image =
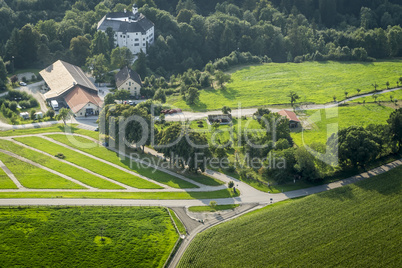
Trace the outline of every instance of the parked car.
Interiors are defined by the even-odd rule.
[[[24,82],[23,82],[18,83],[22,86],[26,86],[28,85]]]

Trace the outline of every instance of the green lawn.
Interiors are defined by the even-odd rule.
[[[393,110],[392,108],[375,104],[365,104],[367,105],[346,106],[335,108],[331,108],[324,110],[307,110],[305,113],[306,117],[300,117],[306,119],[307,117],[309,121],[314,123],[311,130],[306,130],[297,133],[293,132],[291,135],[295,143],[299,146],[303,146],[303,144],[320,143],[325,144],[328,137],[338,129],[343,129],[352,126],[361,126],[365,127],[371,124],[386,124],[386,122]],[[327,127],[330,130],[327,132]]]
[[[133,175],[125,172],[115,167],[106,164],[102,162],[83,155],[79,153],[66,148],[60,145],[53,143],[42,138],[33,136],[34,137],[24,137],[16,138],[16,140],[21,142],[27,145],[53,155],[60,153],[64,154],[65,160],[75,164],[86,168],[96,173],[117,181],[136,188],[147,189],[161,189],[162,187],[153,183]]]
[[[214,207],[208,206],[192,206],[188,208],[189,211],[194,212],[214,212],[224,210],[229,210],[234,209],[239,206],[238,204],[234,204],[232,205],[218,205],[213,208]]]
[[[7,175],[3,169],[1,167],[0,169],[0,189],[17,189],[17,187],[13,182]]]
[[[2,207],[0,211],[0,235],[1,243],[0,260],[2,267],[163,267],[178,237],[170,218],[165,208],[151,207],[144,208],[138,207],[74,207],[6,208]],[[101,227],[103,231],[104,242],[101,241]]]
[[[19,181],[22,185],[28,188],[37,189],[85,189],[85,187],[81,186],[61,177],[42,169],[22,161],[3,153],[0,153],[0,159],[14,175]]]
[[[55,135],[46,135],[55,140],[63,143],[80,150],[91,154],[95,156],[110,162],[118,165],[122,167],[133,171],[146,177],[175,188],[198,188],[198,186],[166,173],[155,169],[151,167],[145,167],[142,165],[135,162],[130,163],[130,159],[126,159],[124,160],[120,159],[118,154],[94,142],[82,137],[76,136],[72,137],[70,136],[54,134]],[[70,139],[74,139],[73,143]]]
[[[402,166],[381,175],[360,182],[355,185],[351,185],[299,199],[285,202],[276,206],[270,206],[219,225],[197,235],[186,251],[180,263],[179,267],[288,267],[398,267],[402,261],[401,240],[402,205],[401,200],[402,188],[401,181]]]
[[[125,189],[120,186],[77,168],[57,160],[51,158],[45,155],[16,144],[11,141],[3,140],[0,139],[0,147],[5,150],[10,151],[16,154],[24,157],[32,161],[37,163],[75,179],[90,186],[101,189]]]
[[[99,132],[92,131],[84,129],[77,128],[75,124],[71,125],[68,125],[68,127],[66,127],[62,124],[58,124],[48,127],[40,128],[20,129],[4,131],[0,131],[0,135],[1,137],[12,136],[27,135],[32,134],[38,134],[56,132],[63,132],[67,131],[72,133],[85,135],[95,139],[99,139]]]
[[[234,192],[228,189],[222,189],[222,190],[207,192],[50,192],[0,192],[0,198],[78,198],[111,199],[135,199],[158,200],[179,200],[202,199],[211,199],[238,197],[240,194],[238,189],[235,194]]]
[[[402,60],[393,60],[391,61],[382,61],[369,63],[365,62],[306,62],[298,64],[294,63],[271,63],[247,67],[232,73],[232,82],[228,84],[226,90],[205,89],[200,91],[200,102],[190,107],[182,100],[181,96],[172,96],[168,97],[168,103],[187,110],[220,110],[223,106],[238,107],[238,103],[241,102],[242,107],[251,107],[276,104],[289,104],[290,100],[287,96],[291,90],[297,93],[300,97],[299,102],[327,103],[333,101],[334,94],[338,101],[343,100],[345,96],[344,92],[348,91],[348,97],[359,94],[356,89],[361,89],[361,93],[373,91],[372,83],[377,83],[380,89],[386,89],[385,83],[389,81],[392,87],[396,87],[396,82],[402,75]]]
[[[186,234],[186,230],[185,227],[181,221],[176,215],[174,211],[172,209],[168,208],[169,211],[171,215],[174,222],[175,222],[176,226],[180,233],[181,234],[185,235]]]

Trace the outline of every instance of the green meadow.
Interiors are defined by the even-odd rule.
[[[327,267],[331,266],[344,267],[398,267],[402,261],[400,233],[401,235],[402,207],[401,199],[402,189],[401,178],[402,166],[388,172],[354,184],[302,198],[275,204],[219,225],[197,235],[184,254],[178,267]]]
[[[359,62],[334,62],[330,61],[324,62],[284,63],[271,63],[246,67],[232,73],[232,82],[228,83],[225,90],[206,89],[200,91],[200,101],[194,105],[189,106],[182,100],[181,96],[172,96],[168,97],[168,103],[186,110],[220,110],[224,105],[237,109],[239,101],[242,107],[253,107],[265,105],[283,104],[290,105],[290,100],[287,96],[290,91],[296,92],[300,97],[299,102],[322,103],[328,103],[333,101],[333,95],[339,101],[345,99],[345,91],[348,92],[348,97],[358,94],[357,89],[361,89],[360,94],[374,91],[372,84],[376,83],[379,89],[385,89],[387,80],[391,87],[396,87],[396,82],[402,75],[402,60],[397,60],[365,63]]]
[[[300,118],[310,123],[310,129],[305,129],[302,131],[291,133],[292,138],[298,146],[302,146],[305,144],[309,145],[313,143],[320,143],[325,144],[329,136],[333,133],[337,132],[338,129],[343,129],[352,126],[361,126],[365,127],[371,124],[386,124],[389,117],[393,110],[392,108],[385,106],[374,104],[368,104],[364,105],[351,105],[325,109],[326,110],[306,110],[304,115],[299,115]]]
[[[163,267],[178,237],[166,208],[152,207],[143,208],[139,207],[43,207],[28,208],[22,207],[10,208],[0,207],[0,237],[1,241],[0,262],[2,267],[139,267]]]

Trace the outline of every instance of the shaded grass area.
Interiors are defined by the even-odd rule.
[[[210,199],[227,198],[236,197],[240,195],[239,189],[234,193],[228,189],[222,189],[222,190],[207,192],[50,192],[0,192],[0,198],[91,198],[98,199],[96,198],[107,199],[126,199],[171,200]]]
[[[117,168],[104,163],[95,159],[90,158],[72,150],[66,148],[60,145],[53,143],[42,138],[33,136],[35,137],[26,137],[16,138],[16,140],[21,142],[27,145],[53,155],[60,153],[64,154],[65,160],[75,164],[86,168],[96,173],[130,186],[137,188],[146,189],[159,189],[164,188],[153,183],[133,175],[125,172]]]
[[[188,208],[189,211],[194,212],[214,212],[224,210],[229,210],[234,209],[240,205],[237,204],[231,204],[227,205],[216,205],[215,207],[207,206],[192,206]]]
[[[118,153],[112,151],[94,142],[82,137],[78,136],[73,136],[59,135],[56,134],[52,135],[46,135],[55,140],[77,149],[91,154],[95,156],[110,162],[118,165],[124,168],[133,170],[133,171],[146,177],[175,188],[198,188],[197,186],[191,183],[166,173],[144,165],[134,162],[134,160],[131,164],[130,159],[120,159]]]
[[[24,157],[32,161],[40,164],[44,166],[68,176],[88,185],[94,187],[101,189],[125,189],[120,186],[77,168],[57,160],[51,158],[45,155],[16,144],[11,141],[4,140],[0,140],[0,147],[5,150],[10,151],[16,154]]]
[[[240,101],[242,107],[251,107],[276,104],[290,104],[290,100],[287,96],[290,91],[296,92],[300,97],[299,102],[327,103],[333,101],[335,95],[338,102],[346,98],[344,92],[348,91],[348,97],[359,94],[356,89],[361,89],[360,94],[370,92],[375,89],[371,85],[375,83],[379,85],[378,89],[386,89],[385,83],[389,80],[391,87],[396,87],[396,82],[402,75],[401,67],[402,60],[366,62],[306,62],[298,64],[294,63],[271,63],[247,67],[232,73],[232,82],[227,85],[226,90],[205,89],[200,91],[200,101],[190,107],[180,96],[168,96],[168,103],[187,110],[219,110],[224,106],[237,107]]]
[[[14,175],[22,185],[28,188],[37,189],[86,189],[86,188],[54,174],[25,162],[19,160],[4,153],[0,153],[0,159]]]
[[[168,214],[164,208],[152,207],[145,208],[137,207],[74,207],[4,208],[0,209],[0,238],[2,242],[2,248],[0,255],[2,266],[7,267],[23,266],[40,267],[162,267],[169,255],[178,237]],[[101,241],[101,227],[103,231],[102,237],[106,240]]]
[[[0,166],[0,189],[16,189],[18,188],[8,176],[2,168]]]
[[[49,127],[39,128],[19,129],[3,131],[0,131],[0,135],[1,137],[12,136],[25,135],[34,134],[38,134],[54,132],[63,132],[79,134],[85,135],[95,139],[99,139],[99,132],[92,131],[84,129],[77,128],[75,124],[67,124],[69,125],[65,126],[62,124],[57,124]]]
[[[185,227],[181,221],[177,216],[173,210],[169,208],[167,209],[169,210],[173,220],[175,222],[176,226],[180,233],[180,235],[185,234],[186,234],[186,230]]]
[[[402,182],[401,178],[402,166],[388,172],[355,184],[291,201],[277,206],[259,210],[214,227],[198,235],[185,253],[178,267],[229,267],[234,263],[239,267],[264,267],[267,263],[271,266],[296,266],[305,267],[309,266],[324,267],[329,266],[392,267],[399,266],[402,260],[400,235],[401,229],[400,223],[402,219],[400,198],[402,189]]]
[[[305,111],[306,117],[311,124],[312,128],[311,130],[306,130],[296,133],[295,132],[291,133],[291,137],[298,146],[302,146],[305,144],[319,143],[326,144],[327,139],[332,133],[350,126],[361,126],[365,127],[371,124],[385,124],[390,115],[393,111],[393,109],[388,107],[374,104],[365,104],[367,105],[346,106],[335,108],[330,108],[323,110],[309,110]]]

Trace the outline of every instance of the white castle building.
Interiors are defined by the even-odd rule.
[[[97,29],[101,31],[105,32],[108,27],[112,28],[114,32],[115,45],[119,47],[125,47],[129,48],[134,55],[139,53],[142,50],[145,54],[148,45],[153,44],[154,40],[154,24],[149,20],[141,13],[138,12],[138,8],[136,4],[133,5],[132,13],[126,11],[122,12],[115,12],[106,14],[98,23]]]

